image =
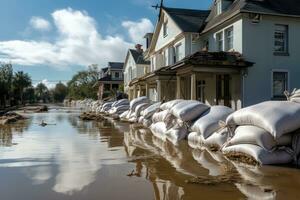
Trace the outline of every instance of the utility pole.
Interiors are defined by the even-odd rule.
[[[152,6],[155,10],[156,8],[156,10],[164,7],[164,0],[161,0],[160,5],[158,4]]]

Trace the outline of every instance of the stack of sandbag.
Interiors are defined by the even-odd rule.
[[[227,128],[220,123],[221,121],[225,121],[228,116],[234,112],[234,110],[228,107],[222,106],[213,106],[207,110],[204,114],[200,116],[198,120],[194,122],[190,129],[193,132],[189,134],[188,139],[189,145],[193,148],[199,148],[203,145],[214,149],[220,149],[227,140],[229,136],[229,132],[228,132]]]
[[[101,112],[105,113],[109,111],[110,110],[113,103],[114,102],[106,102],[108,103],[104,103],[101,108]]]
[[[263,165],[280,164],[285,164],[290,163],[298,156],[295,152],[295,147],[292,146],[293,136],[297,135],[297,131],[300,127],[300,104],[290,101],[268,101],[239,110],[228,117],[226,122],[228,127],[230,127],[233,136],[224,147],[222,150],[224,154],[233,159],[239,159]]]
[[[141,111],[141,115],[139,119],[139,123],[142,124],[146,127],[150,127],[153,122],[152,121],[152,116],[156,113],[159,108],[160,108],[161,102],[157,102],[159,103],[155,103],[149,106],[144,110]]]
[[[150,101],[147,97],[143,96],[144,97],[141,97],[134,99],[130,102],[130,106],[129,111],[126,117],[124,118],[131,122],[138,122],[138,120],[140,113],[144,107],[146,107],[150,102]],[[141,105],[142,104],[144,105]]]
[[[118,115],[118,116],[125,112],[129,110],[130,106],[130,102],[126,99],[121,99],[123,100],[116,101],[111,105],[111,109],[109,110],[109,114],[114,115]]]
[[[152,123],[150,127],[151,131],[152,131],[153,135],[162,140],[166,140],[166,134],[167,130],[166,119],[169,115],[170,109],[180,102],[185,101],[183,100],[173,100],[162,104],[154,110],[153,111],[155,112],[153,112],[151,121]]]

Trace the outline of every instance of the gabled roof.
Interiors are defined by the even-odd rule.
[[[140,52],[134,49],[129,49],[129,51],[131,54],[136,64],[147,65],[151,64],[150,63],[150,62],[145,60],[143,54],[143,52]]]
[[[239,13],[245,12],[254,13],[258,13],[272,15],[296,16],[300,17],[300,1],[296,0],[233,0],[232,4],[224,11],[219,15],[217,15],[217,10],[215,0],[211,8],[211,12],[206,21],[207,23],[203,32],[206,32],[212,28],[224,22]]]
[[[108,65],[109,68],[114,69],[123,69],[124,63],[118,62],[109,62]]]
[[[210,12],[209,10],[199,10],[187,9],[173,8],[163,7],[162,9],[167,13],[182,31],[183,32],[199,32],[205,23],[206,19],[208,16]]]

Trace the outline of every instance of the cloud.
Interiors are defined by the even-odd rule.
[[[49,31],[51,29],[51,25],[49,21],[48,21],[43,18],[34,16],[34,18],[33,16],[30,20],[30,24],[32,28],[42,31]]]
[[[123,27],[127,29],[130,37],[133,43],[134,42],[136,44],[144,44],[145,42],[144,35],[149,32],[153,32],[153,30],[154,28],[152,23],[149,19],[145,18],[140,19],[142,20],[136,21],[124,21],[122,24]]]
[[[42,83],[49,89],[51,89],[55,88],[55,87],[57,83],[53,82],[50,82],[46,79],[43,80],[38,82],[32,85],[35,87],[39,84]]]
[[[142,19],[136,22],[128,21],[122,23],[123,27],[128,28],[128,34],[132,41],[127,41],[124,39],[126,35],[117,36],[111,35],[103,36],[97,29],[97,22],[84,11],[79,11],[68,8],[66,9],[56,10],[51,14],[57,34],[54,39],[54,42],[34,40],[20,40],[0,41],[0,61],[7,62],[11,62],[15,64],[31,66],[45,65],[59,69],[66,69],[73,65],[80,66],[86,66],[94,63],[104,67],[110,61],[124,61],[126,54],[128,48],[132,48],[136,42],[143,40],[142,36],[153,27],[152,23],[147,19]]]

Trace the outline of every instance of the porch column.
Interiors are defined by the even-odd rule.
[[[181,98],[181,80],[180,76],[177,75],[176,78],[177,78],[176,83],[177,81],[176,86],[176,91],[177,89],[176,94],[176,98],[179,99]]]
[[[149,84],[147,82],[145,86],[146,88],[146,92],[145,96],[149,98]]]
[[[110,84],[110,90],[112,90],[112,84]]]
[[[134,85],[133,88],[133,99],[135,99],[137,94],[136,93],[136,85]]]
[[[161,88],[162,90],[161,85],[161,80],[157,80],[156,83],[157,81],[157,101],[161,101],[162,93],[161,95],[162,91]]]
[[[138,97],[141,97],[142,95],[142,90],[141,85],[138,85]]]
[[[191,100],[196,100],[196,75],[194,72],[191,76]]]

